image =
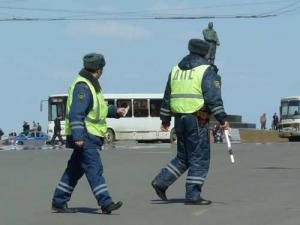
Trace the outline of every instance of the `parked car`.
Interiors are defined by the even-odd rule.
[[[20,133],[16,138],[15,136],[13,139],[15,144],[18,145],[22,145],[28,147],[39,147],[45,144],[48,140],[48,136],[47,134],[43,132],[31,131],[28,131]]]

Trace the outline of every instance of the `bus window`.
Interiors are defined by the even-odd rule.
[[[299,101],[291,101],[289,102],[288,115],[298,115],[299,107]]]
[[[48,107],[50,108],[49,113],[49,121],[54,121],[57,117],[58,115],[62,116],[63,121],[65,117],[65,106],[62,104],[52,104]]]
[[[56,117],[57,115],[56,111],[57,113],[57,109],[56,105],[50,105],[49,108],[50,109],[49,112],[49,121],[53,121]]]
[[[160,109],[162,102],[162,100],[160,99],[150,99],[150,116],[153,117],[159,117],[160,115]]]
[[[131,99],[120,99],[118,100],[117,101],[117,105],[118,109],[120,107],[127,108],[125,107],[129,106],[129,109],[125,117],[132,117],[132,104]]]
[[[282,102],[281,109],[281,116],[287,116],[288,112],[288,102]]]
[[[105,101],[106,101],[108,105],[115,105],[115,100],[113,99],[105,99]]]
[[[57,104],[57,116],[61,116],[64,120],[65,116],[65,112],[64,114],[65,109],[64,111],[64,105],[63,104],[59,104],[58,106]]]
[[[134,117],[147,117],[149,116],[148,107],[148,103],[147,99],[137,99],[133,101],[134,107]]]

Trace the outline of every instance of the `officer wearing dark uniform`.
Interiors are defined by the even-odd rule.
[[[122,206],[122,202],[113,203],[103,176],[103,168],[100,156],[98,150],[102,147],[107,129],[105,118],[110,117],[117,118],[124,115],[126,109],[122,108],[117,109],[115,106],[108,106],[104,100],[98,80],[102,74],[103,68],[105,65],[105,59],[101,54],[91,53],[83,57],[84,67],[79,73],[79,75],[71,87],[69,93],[67,104],[65,128],[67,142],[66,146],[74,149],[65,171],[61,179],[56,188],[52,202],[52,209],[57,212],[62,212],[69,213],[76,212],[74,209],[68,208],[67,203],[70,199],[78,180],[85,174],[95,197],[98,203],[101,207],[103,213],[110,214],[112,210],[117,210]]]
[[[212,202],[201,197],[202,187],[207,176],[209,167],[210,157],[209,127],[208,124],[208,113],[212,113],[220,123],[223,129],[227,129],[230,126],[226,120],[226,116],[221,95],[221,79],[215,66],[211,66],[209,62],[204,58],[207,54],[209,47],[208,43],[199,39],[190,39],[188,46],[190,54],[184,57],[179,64],[174,67],[169,75],[168,82],[166,87],[162,104],[160,111],[160,119],[162,120],[161,131],[168,131],[172,115],[175,116],[175,129],[177,137],[177,155],[155,178],[152,182],[152,185],[159,197],[163,200],[167,200],[166,193],[167,188],[177,180],[184,172],[188,170],[186,181],[186,197],[185,204],[208,205]]]

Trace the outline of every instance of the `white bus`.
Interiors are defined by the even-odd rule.
[[[169,133],[160,131],[160,126],[161,122],[159,117],[159,113],[162,100],[164,94],[104,94],[105,99],[109,105],[115,105],[118,107],[130,107],[126,116],[119,119],[115,119],[107,118],[108,131],[106,139],[108,143],[118,140],[164,140],[173,142],[176,138],[174,127],[173,119],[172,119]],[[64,129],[66,110],[67,94],[58,94],[49,96],[48,101],[48,133],[51,138],[53,136],[54,128],[54,121],[57,116],[61,115],[63,119],[61,122],[62,132],[64,138]]]
[[[286,97],[281,99],[280,110],[280,115],[279,132],[279,136],[283,138],[288,138],[290,142],[291,141],[300,141],[300,96],[296,96],[292,97]]]

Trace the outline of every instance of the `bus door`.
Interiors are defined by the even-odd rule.
[[[48,131],[49,137],[52,137],[54,132],[54,120],[59,116],[61,116],[62,117],[61,122],[61,132],[64,137],[64,128],[66,113],[66,106],[67,98],[66,96],[62,96],[60,97],[50,97],[48,103],[49,101],[48,118],[48,123],[49,121],[48,127]]]

